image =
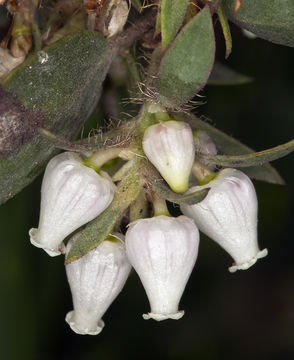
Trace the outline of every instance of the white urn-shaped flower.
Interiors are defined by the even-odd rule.
[[[42,184],[41,195],[41,206],[39,224],[38,228],[32,228],[29,232],[31,243],[36,246],[42,248],[51,256],[59,255],[62,251],[64,238],[71,234],[72,232],[96,217],[107,208],[113,199],[115,188],[114,184],[102,171],[100,175],[90,168],[84,165],[81,158],[76,154],[72,152],[64,152],[51,159],[46,168]]]
[[[114,300],[121,291],[127,279],[131,269],[131,266],[126,255],[125,246],[122,234],[116,234],[115,237],[110,236],[104,241],[99,244],[97,248],[89,252],[81,258],[66,265],[66,272],[72,295],[74,310],[70,311],[66,316],[66,321],[75,333],[82,334],[95,335],[100,333],[104,327],[104,323],[102,319],[103,315]],[[69,242],[66,249],[67,255],[77,238],[75,235]]]
[[[126,234],[126,247],[127,255],[132,265],[138,274],[147,294],[150,304],[151,312],[143,315],[143,319],[153,319],[159,321],[167,319],[179,319],[183,316],[184,312],[177,309],[182,295],[197,258],[199,241],[199,232],[193,221],[185,216],[181,216],[177,218],[162,215],[151,218],[138,220],[130,224]]]
[[[249,177],[239,170],[228,168],[219,172],[216,178],[203,186],[197,186],[190,189],[190,192],[206,188],[210,188],[208,195],[199,203],[192,205],[181,204],[181,209],[184,214],[194,219],[200,231],[204,233],[220,245],[231,255],[235,262],[229,269],[231,273],[241,269],[243,270],[247,269],[255,263],[258,259],[267,255],[267,249],[260,251],[257,239],[257,216],[258,204],[255,189]]]
[[[172,120],[164,122],[151,126],[145,131],[142,144],[145,153],[150,161],[156,168],[169,185],[174,192],[180,193],[186,191],[188,188],[189,177],[193,163],[195,154],[195,148],[193,135],[190,126],[186,123]]]

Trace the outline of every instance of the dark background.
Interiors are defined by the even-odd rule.
[[[187,312],[179,322],[170,320],[161,323],[143,320],[141,314],[150,309],[143,289],[135,273],[129,279],[123,291],[103,318],[106,324],[102,333],[97,336],[83,336],[74,334],[64,320],[67,311],[72,309],[71,298],[64,270],[63,257],[51,258],[44,252],[30,245],[28,230],[38,225],[41,177],[0,208],[1,255],[0,260],[0,355],[2,359],[59,359],[73,360],[112,359],[203,359],[211,360],[250,359],[294,359],[294,259],[293,226],[294,183],[293,154],[273,163],[288,184],[284,186],[255,182],[259,203],[259,240],[261,248],[268,247],[269,255],[247,271],[230,274],[227,269],[233,261],[224,251],[209,239],[202,237],[198,260],[182,299],[180,308]],[[294,58],[293,49],[269,43],[260,39],[248,40],[234,27],[233,36],[233,52],[227,63],[237,70],[255,78],[254,82],[248,85],[224,87],[209,86],[202,92],[207,103],[196,110],[197,115],[206,115],[219,128],[257,150],[262,150],[290,140],[294,132],[293,112],[294,92]],[[223,60],[223,47],[220,42],[218,49],[218,58]]]

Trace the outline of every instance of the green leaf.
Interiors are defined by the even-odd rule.
[[[170,43],[174,38],[181,26],[183,22],[188,4],[188,0],[162,0],[161,5],[161,24],[162,44],[162,48],[165,49]]]
[[[193,130],[202,130],[207,132],[215,143],[217,148],[221,153],[229,155],[236,155],[249,154],[254,152],[253,150],[232,137],[222,132],[206,122],[199,119],[192,114],[184,113],[178,113],[176,112],[172,114],[173,119],[174,118],[181,121],[185,121],[189,123]],[[241,169],[249,176],[255,179],[277,184],[284,184],[284,180],[282,178],[278,173],[270,164],[267,163],[261,166],[255,166]]]
[[[20,102],[20,110],[15,121],[22,123],[22,111],[38,111],[39,117],[43,117],[44,126],[61,136],[68,138],[74,137],[90,114],[98,99],[101,86],[109,67],[112,54],[103,38],[100,34],[92,32],[79,32],[63,39],[31,57],[5,80],[4,86],[5,90],[15,94]],[[41,172],[48,161],[56,151],[50,142],[38,134],[0,161],[0,204],[5,202],[27,185]],[[30,126],[36,126],[33,122]]]
[[[111,232],[116,224],[122,217],[124,213],[129,206],[137,197],[140,193],[141,188],[140,183],[140,168],[143,162],[141,158],[136,158],[133,162],[133,166],[130,168],[128,176],[124,177],[118,186],[117,191],[111,204],[104,212],[95,219],[90,222],[82,232],[72,247],[66,259],[66,263],[69,263],[80,258],[81,257],[98,246],[100,242],[104,240]]]
[[[249,83],[253,81],[253,78],[243,74],[241,74],[231,69],[225,65],[219,62],[215,62],[214,66],[207,83],[209,85],[238,85],[245,84]]]
[[[181,31],[177,36],[172,44],[168,48],[161,61],[157,82],[159,101],[165,106],[171,108],[176,108],[186,102],[205,85],[211,71],[213,65],[215,49],[214,34],[210,12],[207,6],[202,11],[195,16]]]
[[[184,194],[178,194],[173,192],[154,167],[149,163],[145,165],[144,170],[142,174],[147,181],[147,182],[158,195],[160,197],[174,203],[181,204],[188,204],[190,205],[195,204],[203,200],[206,196],[210,188],[204,189],[193,193],[182,195]]]
[[[219,155],[211,156],[203,154],[198,156],[202,159],[207,163],[212,164],[229,167],[244,167],[259,166],[271,161],[281,158],[285,156],[294,151],[294,140],[293,140],[273,148],[258,152],[250,153],[252,154],[230,156],[226,155]]]
[[[235,4],[235,0],[223,0],[222,3],[223,8],[226,15],[230,20],[242,28],[250,31],[259,37],[275,43],[293,47],[294,45],[294,0],[243,0],[241,7],[236,13],[234,10]]]
[[[222,6],[221,4],[218,8],[217,12],[220,22],[225,40],[226,49],[225,58],[227,59],[229,56],[232,50],[232,39],[229,24],[223,12]]]

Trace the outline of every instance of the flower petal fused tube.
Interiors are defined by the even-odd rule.
[[[66,316],[66,321],[75,333],[82,334],[95,335],[100,333],[104,327],[104,323],[102,319],[103,315],[122,289],[130,273],[131,267],[126,255],[125,246],[124,242],[118,238],[108,237],[108,239],[99,244],[97,248],[89,252],[81,258],[66,265],[66,272],[72,294],[73,304],[74,310],[69,312]],[[69,252],[77,236],[74,236],[70,241],[67,246],[66,252]],[[118,236],[123,240],[123,235],[115,235]]]
[[[92,169],[84,165],[81,158],[76,154],[72,152],[65,152],[54,157],[48,164],[43,179],[41,193],[41,206],[39,224],[38,229],[32,228],[29,232],[31,243],[36,246],[42,248],[51,256],[55,256],[60,254],[63,246],[62,242],[66,236],[70,235],[72,232],[96,217],[107,208],[113,199],[115,187],[111,180],[103,174],[99,175]]]
[[[182,295],[197,258],[199,241],[199,232],[193,221],[185,216],[181,216],[177,218],[162,215],[156,217],[138,220],[130,224],[126,234],[126,247],[127,255],[132,265],[138,274],[146,291],[151,307],[151,312],[143,315],[143,319],[153,319],[159,321],[167,319],[179,319],[183,316],[184,312],[177,309]]]
[[[231,255],[235,262],[229,269],[230,272],[247,269],[255,263],[258,259],[267,255],[267,250],[259,250],[257,239],[257,214],[258,206],[256,194],[254,187],[249,177],[239,170],[228,168],[219,172],[216,178],[204,186],[198,186],[190,189],[190,191],[200,190],[204,188],[211,188],[206,198],[199,203],[192,205],[181,204],[181,209],[184,214],[194,219],[200,231],[204,233],[220,245]]]
[[[144,151],[151,163],[155,166],[174,192],[180,193],[186,191],[188,187],[189,178],[195,155],[195,148],[193,134],[189,124],[172,120],[151,126],[145,131],[142,144]]]

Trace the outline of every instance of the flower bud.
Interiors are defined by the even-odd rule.
[[[167,319],[180,319],[183,315],[185,311],[178,311],[179,302],[197,258],[199,241],[199,232],[193,221],[185,216],[181,216],[177,218],[162,215],[156,217],[145,219],[141,219],[131,223],[126,234],[126,247],[127,255],[132,265],[138,274],[146,291],[151,307],[151,312],[143,315],[143,319],[153,319],[159,321]]]
[[[62,242],[64,238],[80,227],[93,219],[106,209],[113,199],[114,193],[114,185],[109,178],[102,174],[98,175],[94,170],[83,165],[81,158],[76,154],[72,152],[65,152],[54,157],[47,165],[42,184],[41,195],[41,205],[39,225],[38,229],[32,228],[29,232],[31,243],[36,246],[42,248],[51,256],[59,255],[62,247]]]
[[[189,125],[185,122],[167,121],[162,123],[151,126],[146,130],[143,139],[143,147],[144,151],[151,163],[155,166],[174,192],[180,193],[187,190],[188,186],[189,177],[193,163],[195,154],[195,146],[192,131]]]
[[[199,203],[192,205],[181,204],[181,209],[184,214],[194,219],[199,229],[225,249],[232,257],[236,263],[228,269],[231,273],[241,269],[243,270],[247,269],[255,263],[258,259],[267,255],[267,250],[259,250],[257,239],[257,199],[254,187],[248,176],[238,170],[228,168],[219,172],[216,178],[204,186],[198,186],[190,189],[189,192],[200,190],[206,188],[210,188],[207,196]]]
[[[67,314],[65,319],[75,333],[82,334],[95,335],[100,333],[105,325],[102,319],[103,315],[122,289],[127,279],[131,269],[131,266],[127,258],[122,234],[116,234],[116,237],[110,236],[104,241],[99,244],[97,248],[89,252],[81,258],[66,265],[66,272],[72,295],[74,309]],[[68,243],[66,251],[68,254],[77,237],[78,236],[74,236]]]

